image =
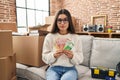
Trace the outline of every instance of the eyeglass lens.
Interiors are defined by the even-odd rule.
[[[59,18],[57,20],[58,23],[62,23],[63,22],[64,23],[68,22],[68,19],[66,18],[63,19]]]

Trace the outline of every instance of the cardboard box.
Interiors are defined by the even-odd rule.
[[[53,24],[54,22],[55,16],[49,16],[45,18],[45,22],[46,24],[50,24],[50,26],[48,26],[47,31],[51,31],[52,29]]]
[[[12,38],[12,31],[8,30],[0,30],[0,58],[3,57],[12,56],[13,55],[13,51]]]
[[[0,58],[0,80],[11,80],[12,77],[16,75],[16,55],[15,54],[12,56],[4,57]]]
[[[13,36],[13,49],[16,54],[16,59],[18,63],[26,64],[27,65],[39,67],[44,65],[45,64],[42,60],[42,49],[44,38],[46,36]]]

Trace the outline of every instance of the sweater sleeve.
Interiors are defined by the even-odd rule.
[[[56,60],[56,59],[53,54],[56,52],[54,51],[53,50],[53,43],[52,38],[50,34],[48,34],[45,38],[44,40],[42,54],[42,60],[47,64],[51,64],[55,62]]]
[[[73,65],[78,65],[82,63],[84,58],[83,55],[82,47],[82,43],[81,39],[77,38],[75,42],[75,49],[73,50],[73,54],[74,54],[73,58],[70,60]],[[79,37],[79,36],[78,35],[78,37]],[[77,39],[78,39],[78,40],[77,41]]]

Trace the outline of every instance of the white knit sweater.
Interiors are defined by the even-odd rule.
[[[80,64],[83,60],[82,44],[80,39],[78,35],[76,34],[71,34],[61,35],[58,33],[55,34],[49,33],[45,38],[43,46],[42,59],[45,63],[50,65],[53,66],[62,66],[69,67]],[[74,58],[70,59],[65,55],[64,54],[60,56],[60,57],[56,59],[53,55],[55,53],[58,48],[65,48],[63,47],[67,41],[71,41],[74,45],[72,49],[71,49],[73,53],[73,57]]]

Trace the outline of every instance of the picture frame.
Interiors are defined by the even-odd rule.
[[[98,19],[104,18],[102,19],[104,19],[103,23],[104,21],[104,26],[107,26],[107,15],[94,15],[96,16],[91,16],[91,24],[94,25],[95,24],[95,20]]]

